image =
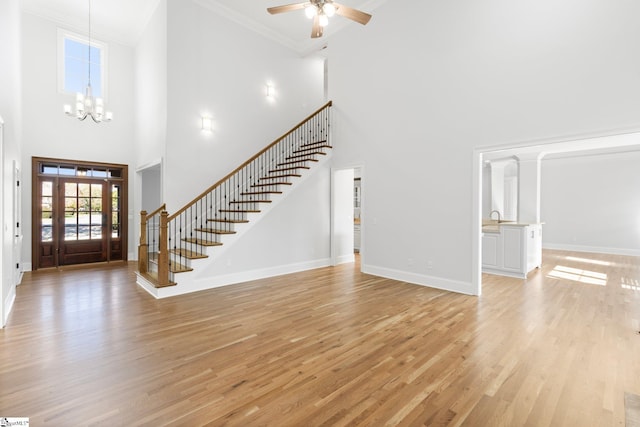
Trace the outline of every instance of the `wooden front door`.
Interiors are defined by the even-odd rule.
[[[33,259],[34,269],[40,268],[118,260],[126,260],[126,218],[122,215],[126,210],[126,169],[100,166],[87,167],[84,163],[78,165],[58,164],[47,159],[38,160],[34,159],[34,183],[33,202],[34,210]]]
[[[107,222],[108,188],[106,183],[73,178],[71,179],[60,179],[58,186],[58,203],[61,208],[57,216],[59,225],[58,240],[59,256],[58,265],[64,265],[107,261],[108,234]]]

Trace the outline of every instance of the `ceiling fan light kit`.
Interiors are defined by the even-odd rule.
[[[313,19],[313,23],[311,37],[314,38],[322,37],[323,33],[323,28],[328,25],[330,17],[336,14],[344,17],[364,25],[368,23],[372,16],[369,14],[335,2],[332,0],[311,0],[307,2],[271,7],[266,10],[271,14],[278,14],[303,9],[308,19]]]

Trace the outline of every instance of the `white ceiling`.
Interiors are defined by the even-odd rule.
[[[272,16],[266,11],[267,7],[297,2],[294,0],[192,0],[197,3],[238,23],[262,35],[278,42],[302,54],[308,53],[323,47],[331,36],[348,25],[361,27],[360,25],[340,16],[334,16],[325,30],[325,35],[318,39],[311,39],[311,21],[307,20],[302,10]],[[160,0],[91,0],[91,10],[92,34],[99,38],[135,46]],[[87,33],[89,0],[21,0],[24,11],[55,21],[83,33]],[[341,0],[342,4],[373,14],[372,11],[387,0]]]

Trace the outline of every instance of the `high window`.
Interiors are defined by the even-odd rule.
[[[106,84],[107,44],[97,40],[91,39],[91,50],[89,54],[89,42],[87,38],[81,35],[64,30],[58,29],[58,90],[62,93],[84,93],[88,80],[88,67],[91,66],[91,84],[94,98],[106,98]]]

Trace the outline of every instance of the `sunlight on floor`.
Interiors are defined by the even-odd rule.
[[[609,266],[612,264],[611,263],[607,261],[597,260],[593,259],[576,257],[570,256],[566,256],[565,259],[572,261],[587,263],[605,266]]]
[[[640,291],[640,281],[637,279],[635,279],[624,277],[621,280],[621,287],[624,289],[635,291]]]
[[[605,273],[600,273],[592,271],[557,265],[548,275],[548,277],[560,279],[564,279],[584,283],[602,286],[606,286],[607,276]]]

